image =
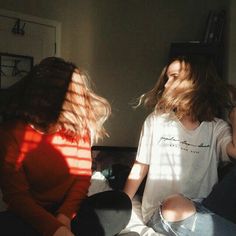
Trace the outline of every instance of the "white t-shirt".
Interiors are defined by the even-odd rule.
[[[210,193],[214,184],[218,181],[217,172],[219,157],[224,161],[229,161],[226,151],[226,146],[232,140],[230,126],[221,119],[216,118],[211,122],[203,122],[194,130],[187,130],[176,117],[171,117],[167,114],[157,115],[153,112],[145,120],[141,134],[137,154],[136,160],[141,163],[148,164],[149,168],[147,179],[142,201],[142,212],[144,222],[147,222],[158,207],[161,201],[170,194],[179,193],[183,194],[187,197],[192,198],[204,198]]]

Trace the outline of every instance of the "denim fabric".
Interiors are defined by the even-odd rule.
[[[148,226],[153,228],[156,232],[161,233],[165,235],[172,236],[227,236],[236,236],[236,224],[233,223],[213,213],[206,208],[200,203],[194,201],[196,208],[196,213],[184,220],[179,221],[175,222],[169,222],[164,219],[161,213],[161,208],[157,210],[147,224]]]

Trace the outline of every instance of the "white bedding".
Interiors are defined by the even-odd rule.
[[[127,234],[131,232],[135,232],[139,234],[141,236],[163,236],[163,234],[156,233],[152,228],[148,227],[143,223],[141,213],[141,204],[137,196],[132,200],[132,206],[133,204],[131,218],[128,224],[124,230],[118,235],[122,236],[126,236],[124,235]],[[102,174],[101,172],[94,172],[92,176],[91,183],[91,185],[89,189],[89,195],[108,190],[111,190],[108,183],[106,179]]]
[[[136,232],[141,236],[165,236],[162,234],[156,233],[153,229],[145,225],[142,220],[141,209],[141,203],[138,198],[136,195],[132,201],[132,211],[131,218],[126,228],[118,235],[125,236],[126,233],[131,232]]]

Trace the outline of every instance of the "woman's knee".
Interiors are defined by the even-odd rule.
[[[196,209],[194,203],[190,200],[179,194],[175,194],[168,197],[162,202],[161,212],[164,219],[170,222],[173,222],[183,220],[191,216],[196,213]]]

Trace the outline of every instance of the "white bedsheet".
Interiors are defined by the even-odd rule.
[[[141,203],[138,198],[137,196],[133,198],[132,203],[132,211],[131,218],[126,228],[118,235],[125,236],[126,233],[131,232],[135,232],[139,234],[141,236],[165,236],[162,234],[156,233],[153,229],[145,225],[142,220],[141,209]]]
[[[126,236],[124,235],[127,234],[131,232],[135,232],[139,234],[141,236],[163,236],[163,234],[156,233],[153,229],[145,225],[142,220],[141,211],[141,204],[137,196],[132,200],[132,211],[131,218],[128,224],[124,230],[118,235],[122,236]],[[88,194],[89,196],[96,193],[108,190],[111,190],[108,183],[106,179],[102,174],[101,172],[94,172],[91,179],[91,183]]]

